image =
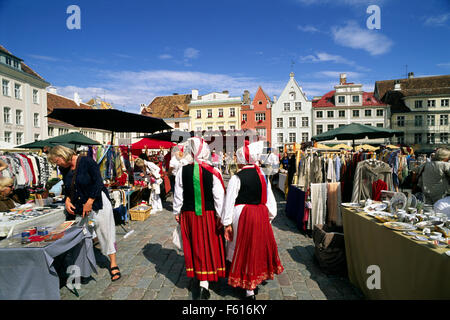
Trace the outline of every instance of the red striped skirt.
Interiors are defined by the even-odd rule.
[[[233,259],[229,274],[228,281],[230,286],[243,288],[247,290],[254,290],[262,281],[274,278],[274,274],[280,274],[284,269],[279,258],[277,246],[269,219],[269,213],[266,205],[245,205],[239,218],[238,231]]]
[[[218,281],[218,277],[225,277],[225,250],[223,233],[223,229],[217,229],[218,221],[214,211],[206,211],[199,217],[192,211],[181,212],[180,218],[180,222],[187,277],[195,277],[201,281]]]

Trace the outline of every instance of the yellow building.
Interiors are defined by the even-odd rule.
[[[192,98],[189,104],[190,127],[192,131],[215,130],[238,130],[241,128],[240,117],[240,110],[242,101],[241,97],[230,97],[228,91],[224,91],[220,93],[214,92],[201,96],[198,95],[198,90],[194,89],[192,92]]]

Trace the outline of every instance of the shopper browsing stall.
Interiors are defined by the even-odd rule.
[[[14,201],[13,196],[12,198],[14,187],[14,181],[12,178],[4,177],[0,177],[0,212],[6,212],[16,207],[17,205],[16,201]]]
[[[450,149],[446,148],[441,148],[436,151],[434,158],[431,162],[427,162],[418,169],[419,174],[418,183],[425,197],[425,202],[431,204],[435,204],[439,201],[438,208],[450,206]]]
[[[79,215],[83,217],[82,223],[87,223],[88,218],[95,220],[94,229],[100,244],[102,253],[109,256],[111,280],[115,281],[121,278],[121,274],[116,259],[115,225],[112,206],[108,196],[108,192],[103,182],[98,165],[92,158],[77,155],[73,150],[63,146],[54,146],[49,153],[49,160],[60,168],[63,178],[65,189],[65,208],[70,215]]]

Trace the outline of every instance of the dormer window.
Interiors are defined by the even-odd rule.
[[[290,96],[290,100],[295,100],[295,92],[291,91],[289,95]]]

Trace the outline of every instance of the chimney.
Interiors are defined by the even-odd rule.
[[[173,93],[173,97],[174,96],[178,95],[178,93]]]
[[[414,78],[414,72],[409,72],[408,75],[408,79]]]
[[[192,89],[192,100],[197,100],[198,98],[198,89]]]
[[[142,115],[142,111],[146,108],[146,105],[143,103],[141,103],[140,106],[140,112]]]
[[[75,91],[74,95],[74,99],[73,99],[75,103],[79,106],[82,101],[77,91],[76,93]]]
[[[48,92],[52,93],[53,94],[57,94],[57,88],[52,86],[48,87]]]
[[[227,94],[229,94],[229,91],[228,90],[224,90],[223,92],[222,90],[222,93]]]
[[[248,90],[244,90],[243,99],[243,104],[245,105],[250,104],[250,99],[249,92]]]
[[[346,84],[346,73],[341,73],[340,76],[340,85]]]
[[[277,101],[277,97],[275,94],[273,97],[273,103],[276,103]]]
[[[395,80],[394,86],[394,90],[397,91],[401,91],[401,85],[399,80]]]

